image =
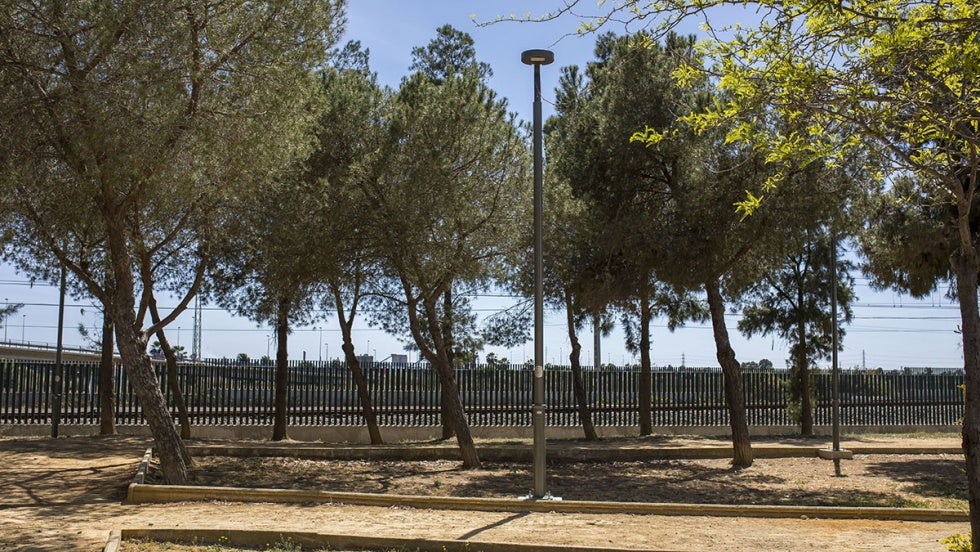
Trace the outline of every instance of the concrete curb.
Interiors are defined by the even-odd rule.
[[[205,545],[220,544],[235,546],[266,547],[279,543],[288,542],[305,547],[325,547],[330,549],[401,550],[418,550],[422,552],[559,552],[563,551],[582,552],[670,552],[664,549],[633,549],[602,547],[589,547],[458,540],[440,540],[361,536],[281,531],[253,531],[206,529],[123,529],[121,533],[123,540],[142,538],[156,541],[177,542],[192,542]]]
[[[890,520],[894,521],[953,522],[968,521],[968,515],[964,511],[915,508],[801,506],[694,504],[571,501],[553,500],[531,500],[515,498],[472,498],[399,495],[279,489],[256,489],[229,487],[150,485],[130,484],[127,500],[132,503],[158,503],[190,501],[270,502],[275,503],[335,503],[387,507],[407,507],[423,509],[498,511],[505,512],[536,512],[686,516],[785,518],[858,519]]]

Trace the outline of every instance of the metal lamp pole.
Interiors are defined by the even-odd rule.
[[[546,490],[546,456],[544,378],[543,298],[543,147],[540,66],[551,64],[555,59],[552,51],[535,49],[524,51],[521,57],[523,63],[534,67],[533,139],[534,199],[534,244],[535,284],[534,307],[534,377],[532,414],[533,424],[533,490],[531,498],[537,499],[549,497]]]
[[[53,390],[52,420],[51,437],[56,439],[59,435],[59,427],[61,419],[64,386],[63,381],[63,366],[62,362],[64,318],[66,283],[66,268],[62,263],[60,277],[57,341],[55,374],[52,382]]]
[[[832,286],[831,297],[832,341],[832,441],[833,458],[836,476],[841,476],[840,453],[840,407],[838,349],[839,345],[838,326],[838,303],[837,288],[838,284],[837,265],[837,240],[836,231],[831,231],[831,282]]]

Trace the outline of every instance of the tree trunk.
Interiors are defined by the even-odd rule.
[[[450,367],[454,369],[454,350],[453,317],[452,290],[448,289],[443,296],[443,306],[444,314],[442,326],[442,334],[445,345],[446,353]],[[455,434],[454,428],[452,422],[452,416],[447,413],[446,406],[452,401],[451,392],[446,386],[441,386],[441,407],[442,439],[447,440],[453,438]]]
[[[442,388],[444,420],[448,421],[455,434],[464,468],[469,469],[479,468],[481,463],[470,432],[453,367],[450,361],[450,354],[442,335],[435,301],[423,301],[430,334],[433,340],[434,350],[424,346],[424,340],[419,340],[421,336],[418,325],[417,316],[412,316],[415,320],[413,331],[421,350],[436,371]],[[409,310],[415,310],[411,304]]]
[[[132,271],[133,261],[127,250],[124,225],[121,217],[107,216],[107,235],[112,267],[113,294],[110,304],[105,306],[110,312],[115,328],[119,352],[131,386],[138,398],[143,413],[155,442],[155,449],[160,459],[160,465],[164,480],[168,484],[180,485],[186,483],[188,464],[184,459],[189,457],[168,410],[157,378],[146,351],[146,335],[136,326],[134,283]]]
[[[798,332],[796,362],[796,375],[800,396],[801,436],[813,436],[813,416],[810,389],[809,363],[806,352],[807,347],[805,322],[802,314],[804,299],[802,287],[798,293],[797,312],[798,316],[797,325]]]
[[[452,421],[452,417],[447,410],[447,406],[453,399],[452,395],[453,391],[440,383],[440,395],[441,399],[440,406],[440,413],[442,430],[441,439],[446,440],[452,439],[456,435]],[[451,363],[449,368],[452,370]]]
[[[649,435],[653,434],[652,417],[652,381],[650,351],[650,341],[649,334],[652,315],[649,299],[645,295],[640,298],[640,337],[639,350],[641,359],[639,388],[639,409],[640,435]]]
[[[349,367],[352,373],[360,402],[372,445],[379,445],[384,444],[380,431],[368,388],[366,379],[356,357],[355,350],[351,336],[350,328],[342,324],[343,338],[344,342],[342,347]]]
[[[977,277],[980,270],[975,249],[962,247],[960,253],[951,258],[951,263],[956,274],[956,284],[961,316],[965,379],[965,404],[962,433],[962,443],[966,460],[966,471],[969,495],[969,514],[972,533],[974,550],[978,550],[980,535],[980,324],[977,294],[978,290]]]
[[[288,380],[288,351],[287,346],[289,301],[283,300],[277,305],[276,324],[277,345],[274,420],[272,440],[279,441],[287,438]]]
[[[330,287],[334,297],[335,307],[342,332],[343,344],[342,348],[345,354],[345,358],[354,378],[365,421],[368,428],[371,444],[376,445],[384,444],[379,427],[368,388],[367,382],[356,356],[352,336],[352,326],[357,310],[359,294],[355,291],[350,305],[350,317],[347,316],[340,285],[334,282],[330,282]],[[360,289],[359,281],[354,285],[355,290]]]
[[[578,408],[579,416],[586,440],[591,441],[599,440],[593,423],[584,382],[580,361],[581,346],[577,336],[574,320],[574,306],[570,295],[566,290],[565,295],[566,317],[569,338],[571,345],[571,352],[569,357],[573,380],[573,388]]]
[[[717,278],[705,281],[705,286],[716,346],[716,355],[723,372],[726,398],[732,431],[733,451],[733,467],[738,468],[746,468],[752,466],[753,458],[747,421],[744,393],[740,367],[731,345],[724,318],[725,309]]]
[[[173,485],[184,485],[187,480],[187,468],[191,464],[185,460],[190,457],[179,435],[167,408],[160,388],[160,384],[149,359],[145,352],[145,346],[136,335],[135,331],[127,331],[123,328],[133,328],[134,318],[131,312],[128,317],[117,310],[115,316],[119,322],[116,327],[119,350],[130,384],[137,396],[143,413],[154,439],[156,451],[160,459],[160,464],[165,483]]]
[[[107,310],[103,314],[101,353],[99,376],[100,435],[116,435],[115,418],[115,403],[114,372],[115,366],[113,354],[114,348],[113,324]]]
[[[463,468],[472,469],[481,467],[481,463],[471,435],[463,406],[453,368],[446,363],[444,359],[434,358],[429,358],[437,372],[442,387],[444,400],[443,409],[444,418],[450,423],[455,434],[463,463]]]
[[[174,398],[174,403],[177,408],[182,439],[188,439],[192,436],[187,409],[177,375],[177,366],[178,360],[166,337],[164,330],[161,328],[156,334],[166,359],[168,385]],[[154,325],[160,322],[155,298],[150,298],[149,303],[151,318]]]

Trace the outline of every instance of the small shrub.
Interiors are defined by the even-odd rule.
[[[294,543],[288,538],[282,539],[273,546],[267,548],[266,552],[300,552],[302,549],[301,545]]]
[[[949,552],[973,552],[972,541],[972,532],[968,537],[961,534],[953,534],[939,542],[946,547]]]

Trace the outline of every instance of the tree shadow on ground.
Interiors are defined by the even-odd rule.
[[[111,454],[131,454],[138,458],[152,445],[152,440],[146,437],[112,435],[110,436],[93,436],[62,438],[2,438],[0,456],[7,454],[26,455],[33,454],[53,458],[88,460],[103,458]]]
[[[551,493],[566,500],[668,503],[757,505],[833,505],[892,506],[905,504],[902,498],[885,493],[857,489],[831,494],[818,490],[795,487],[781,477],[769,475],[759,470],[737,470],[730,467],[711,467],[688,461],[656,461],[658,462],[600,463],[564,463],[548,467],[548,488]],[[470,477],[470,483],[453,488],[455,496],[480,496],[489,488],[500,487],[499,475],[495,472],[486,474],[476,471]],[[514,470],[509,476],[511,488],[522,489],[530,485],[532,474],[528,467],[518,471]]]
[[[0,488],[6,489],[0,498],[0,508],[34,506],[50,506],[54,505],[98,503],[108,501],[120,501],[125,498],[127,485],[132,478],[137,462],[134,458],[133,462],[59,469],[30,469],[4,470],[0,477]]]
[[[914,493],[925,496],[955,500],[968,500],[967,479],[964,471],[966,462],[962,459],[954,459],[950,458],[941,460],[931,459],[920,459],[900,462],[885,460],[868,465],[867,470],[871,473],[885,477],[904,484]]]
[[[731,469],[727,460],[696,461],[676,460],[598,463],[558,462],[547,466],[548,491],[567,500],[758,505],[877,506],[887,507],[922,506],[926,493],[909,496],[889,480],[872,488],[864,488],[858,478],[834,478],[830,474],[814,473],[812,465],[795,462],[793,470],[782,475],[770,473],[764,465],[742,470]],[[527,494],[533,484],[532,467],[527,463],[485,463],[483,470],[463,470],[456,461],[405,462],[397,461],[328,461],[260,458],[240,459],[214,457],[201,460],[192,473],[192,484],[210,485],[439,496],[511,498]],[[929,470],[927,465],[906,472],[879,462],[882,480],[896,476],[914,479],[917,472]],[[945,497],[943,487],[934,487],[930,493]]]
[[[0,490],[0,508],[47,506],[65,504],[84,504],[123,500],[127,486],[132,479],[147,444],[145,439],[125,437],[84,437],[68,439],[3,439],[0,451]]]

